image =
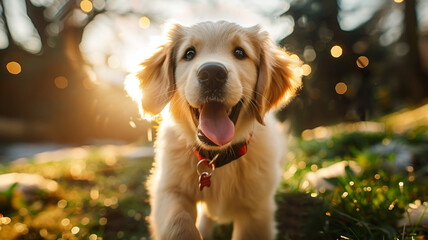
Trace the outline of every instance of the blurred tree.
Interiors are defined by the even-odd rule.
[[[283,118],[289,117],[298,132],[306,128],[311,128],[325,124],[332,124],[342,121],[353,121],[366,120],[385,113],[408,103],[418,103],[428,96],[427,73],[422,70],[418,45],[418,25],[416,19],[416,11],[417,5],[415,0],[408,0],[401,4],[390,1],[372,1],[369,5],[371,13],[366,21],[362,20],[367,13],[367,1],[354,4],[352,8],[345,8],[343,1],[337,0],[301,0],[292,2],[290,10],[282,15],[294,18],[295,25],[293,33],[281,41],[287,49],[298,54],[303,61],[307,64],[304,69],[304,87],[295,101],[278,115]],[[343,19],[345,14],[351,19]],[[349,22],[357,26],[349,27]]]
[[[141,2],[131,1],[120,4],[113,0],[0,0],[0,138],[8,134],[29,138],[46,138],[78,141],[94,137],[136,136],[140,132],[131,129],[128,123],[130,118],[139,119],[135,106],[125,97],[121,88],[106,83],[94,84],[92,71],[85,62],[81,54],[81,43],[86,27],[103,14],[108,20],[115,16],[140,15],[133,6]],[[416,103],[428,95],[427,76],[422,67],[418,45],[418,23],[416,13],[419,4],[417,0],[407,0],[402,3],[381,0],[371,1],[367,0],[355,1],[353,8],[345,7],[345,0],[300,0],[291,2],[291,9],[282,15],[293,18],[295,25],[294,32],[280,43],[297,54],[306,62],[304,69],[304,87],[295,101],[281,113],[281,117],[290,116],[294,121],[298,131],[320,125],[346,120],[354,121],[367,119],[392,110],[409,102]],[[104,52],[103,59],[107,61],[110,53]],[[348,22],[354,23],[353,27],[345,26]],[[352,17],[346,20],[344,15]],[[365,21],[360,20],[368,15]],[[358,11],[365,8],[366,12]]]
[[[80,45],[85,27],[99,14],[106,11],[104,7],[95,9],[90,1],[81,1],[71,0],[67,1],[17,0],[0,0],[1,14],[0,22],[3,26],[3,31],[7,37],[8,46],[0,51],[0,118],[0,138],[14,138],[18,140],[47,140],[83,142],[89,139],[100,138],[136,139],[142,132],[134,130],[129,124],[130,118],[138,119],[138,112],[131,100],[127,98],[121,87],[105,83],[96,84],[92,72],[85,62],[80,51]],[[24,39],[15,34],[11,26],[24,28],[26,21],[31,36]],[[148,126],[131,124],[135,127],[144,129]],[[21,7],[21,17],[17,13],[17,7]],[[13,65],[20,70],[12,69]]]
[[[409,47],[409,51],[407,55],[407,69],[410,70],[405,72],[409,74],[408,76],[410,84],[408,85],[407,90],[410,94],[409,94],[413,101],[416,102],[423,98],[428,96],[428,74],[423,70],[421,60],[421,56],[419,46],[419,26],[417,18],[417,5],[416,0],[406,0],[404,10],[404,22],[405,28],[403,36],[403,40],[407,43]]]

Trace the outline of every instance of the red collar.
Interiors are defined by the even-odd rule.
[[[194,153],[198,159],[198,161],[205,159],[212,160],[217,155],[218,155],[213,164],[214,164],[215,168],[218,168],[227,164],[241,157],[246,154],[247,150],[247,146],[249,143],[251,139],[252,135],[252,133],[250,133],[250,138],[246,141],[240,142],[231,146],[228,148],[220,151],[212,150],[207,150],[200,147],[196,148],[195,147]]]

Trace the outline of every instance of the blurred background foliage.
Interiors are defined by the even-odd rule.
[[[282,182],[276,197],[279,239],[423,239],[427,237],[428,157],[428,76],[428,0],[340,0],[248,1],[218,1],[58,0],[0,0],[0,161],[0,239],[148,239],[146,216],[150,212],[144,183],[153,162],[152,124],[140,118],[137,107],[123,90],[123,79],[158,44],[162,25],[175,12],[183,12],[179,20],[199,19],[200,14],[222,19],[224,11],[253,25],[252,20],[267,27],[277,42],[305,64],[295,72],[302,75],[304,86],[295,99],[276,115],[281,120],[289,122],[293,133]],[[1,154],[14,149],[19,142],[50,142],[71,144],[56,150],[6,161]],[[213,239],[229,239],[232,226],[217,226]],[[248,14],[245,9],[258,9],[259,16]],[[110,145],[105,143],[118,140],[123,144]],[[24,145],[16,151],[25,151],[31,145]],[[144,46],[143,50],[131,46]]]
[[[158,33],[160,27],[168,17],[167,8],[163,12],[153,6],[163,7],[147,1],[81,0],[1,0],[0,41],[0,138],[7,140],[47,140],[83,143],[89,139],[103,138],[135,140],[146,130],[149,124],[140,120],[135,107],[124,93],[122,83],[129,69],[120,54],[134,50],[124,48],[143,35]],[[300,0],[279,2],[278,9],[263,13],[264,18],[283,19],[277,25],[286,27],[275,28],[274,35],[285,36],[279,43],[305,62],[305,66],[298,72],[304,76],[304,87],[294,102],[277,115],[283,120],[287,118],[292,122],[293,129],[297,134],[308,128],[346,121],[357,121],[373,119],[407,106],[416,106],[424,103],[428,94],[427,70],[428,66],[428,21],[423,13],[428,9],[426,1],[402,0],[352,1],[348,0]],[[227,3],[206,2],[205,4],[221,10]],[[139,45],[157,44],[158,40],[147,37]],[[199,6],[195,1],[182,1],[184,7]],[[253,2],[245,4],[238,1],[237,5],[250,8],[257,4]],[[129,60],[136,64],[142,60],[142,56],[134,56]]]
[[[427,2],[414,0],[398,1],[375,1],[351,5],[345,5],[346,1],[325,0],[321,1],[302,0],[294,2],[289,10],[283,16],[292,16],[295,23],[294,32],[280,42],[290,51],[297,54],[306,64],[304,70],[304,87],[297,98],[284,111],[283,115],[293,119],[293,126],[299,132],[308,128],[345,121],[357,121],[374,119],[406,106],[420,104],[427,100],[428,92],[428,37],[427,26],[419,24],[423,14],[422,5]],[[356,15],[359,22],[352,18]]]
[[[391,131],[385,131],[373,132],[352,127],[348,125],[340,128],[353,128],[351,133],[342,132],[319,138],[299,138],[292,144],[285,170],[283,183],[278,192],[277,199],[279,206],[277,217],[279,223],[280,239],[426,239],[428,219],[425,213],[428,208],[427,200],[428,194],[428,170],[427,163],[428,139],[426,133],[426,127],[418,127],[403,133],[398,134]]]
[[[138,110],[124,92],[123,87],[103,81],[97,77],[91,65],[84,59],[81,49],[82,39],[86,28],[99,14],[108,14],[123,15],[139,13],[121,9],[114,1],[39,1],[13,1],[1,0],[1,29],[7,38],[2,41],[7,43],[0,51],[0,59],[2,67],[0,71],[0,96],[1,100],[0,109],[0,138],[7,140],[74,142],[83,143],[91,139],[111,139],[134,140],[141,136],[141,129],[146,130],[149,124],[145,123],[130,126],[129,122],[133,119],[139,119]],[[124,76],[119,76],[119,81],[123,81]],[[28,29],[21,32],[16,28]]]

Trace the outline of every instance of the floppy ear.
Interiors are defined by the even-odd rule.
[[[268,33],[263,31],[258,33],[258,44],[260,47],[260,54],[258,78],[255,90],[254,101],[255,105],[255,117],[261,124],[265,124],[263,120],[265,113],[274,108],[280,108],[290,101],[295,94],[297,90],[301,85],[301,77],[296,75],[294,71],[301,65],[300,61],[293,59],[284,51],[275,46],[268,35]]]
[[[142,62],[141,64],[143,68],[137,75],[140,81],[140,87],[142,90],[142,107],[144,111],[153,115],[159,114],[173,96],[175,91],[175,81],[174,77],[175,65],[175,58],[174,49],[176,44],[177,34],[181,26],[177,24],[171,28],[168,34],[168,41],[159,47],[157,52],[156,52],[150,57]]]

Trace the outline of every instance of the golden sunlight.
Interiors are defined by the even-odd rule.
[[[124,87],[127,93],[131,98],[133,100],[138,104],[139,110],[140,113],[142,117],[144,116],[144,112],[143,112],[141,103],[142,97],[142,92],[140,89],[140,82],[135,73],[130,73],[126,78],[124,82]]]
[[[198,226],[201,223],[202,219],[201,217],[203,213],[203,210],[204,206],[202,206],[206,203],[201,202],[197,202],[197,218],[196,222]]]
[[[159,121],[169,119],[169,104],[164,108],[160,114],[156,115],[152,115],[148,113],[144,112],[143,108],[142,107],[142,99],[143,95],[141,90],[140,87],[140,80],[136,77],[136,73],[130,73],[126,78],[124,83],[124,87],[127,93],[131,98],[133,100],[137,103],[139,111],[141,118],[150,121]]]
[[[198,202],[197,205],[197,209],[198,213],[201,212],[202,212],[202,208],[203,208],[202,204],[204,204],[202,202]]]
[[[143,95],[142,91],[140,87],[140,81],[137,77],[138,72],[142,70],[142,66],[137,63],[140,63],[142,59],[147,59],[157,50],[158,46],[164,44],[168,39],[162,36],[153,36],[151,41],[147,44],[133,52],[128,54],[121,60],[121,64],[124,69],[129,73],[126,77],[124,83],[124,88],[130,98],[137,103],[140,115],[141,118],[148,121],[154,121],[158,122],[162,120],[166,120],[170,118],[169,107],[168,103],[159,115],[152,115],[143,111],[142,102]],[[150,18],[142,16],[139,20],[139,24],[141,28],[149,27],[150,23]],[[130,123],[130,124],[132,128],[132,123]]]

